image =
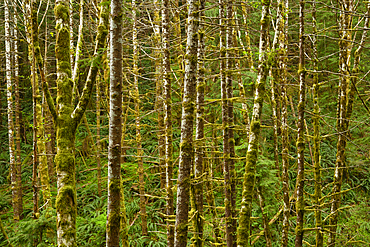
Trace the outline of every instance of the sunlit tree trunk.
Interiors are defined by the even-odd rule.
[[[254,103],[249,138],[249,144],[247,152],[246,161],[245,172],[243,180],[243,186],[241,207],[239,217],[239,225],[237,233],[237,246],[242,247],[249,246],[250,225],[250,221],[252,206],[253,192],[255,184],[256,165],[258,154],[258,144],[261,126],[261,116],[265,90],[265,86],[268,73],[267,59],[268,35],[269,25],[270,1],[263,1],[260,31],[259,53],[258,74],[256,84],[256,89],[254,99]]]
[[[118,247],[119,245],[121,222],[121,192],[122,188],[121,183],[121,158],[122,126],[122,69],[123,63],[122,59],[123,53],[123,48],[122,44],[123,40],[122,35],[123,14],[122,5],[122,0],[111,0],[111,6],[110,19],[111,23],[110,28],[110,78],[109,127],[108,165],[108,206],[107,215],[106,246],[109,247]]]
[[[4,12],[5,18],[5,49],[6,71],[7,93],[7,103],[8,125],[9,154],[10,171],[12,194],[13,212],[13,217],[15,221],[20,221],[20,213],[18,209],[18,204],[19,196],[17,188],[17,175],[16,158],[14,140],[14,124],[13,117],[14,119],[13,98],[13,86],[14,84],[12,76],[12,69],[11,48],[12,39],[11,37],[10,20],[11,22],[9,9],[10,5],[9,0],[5,0]]]
[[[167,234],[167,246],[171,247],[174,246],[174,227],[173,222],[169,221],[174,214],[174,203],[172,187],[173,187],[173,164],[172,155],[173,151],[172,140],[172,115],[171,108],[172,110],[171,90],[171,86],[170,47],[169,17],[169,13],[170,3],[168,0],[162,0],[162,52],[163,56],[162,63],[163,97],[164,118],[164,122],[165,132],[164,130],[165,157],[164,161],[166,178],[166,182],[165,186],[166,190],[166,194]]]
[[[304,9],[305,1],[300,0],[299,23],[300,21],[299,36],[299,68],[298,72],[299,80],[299,92],[298,115],[298,119],[297,123],[298,127],[297,144],[297,156],[298,154],[297,163],[297,182],[296,180],[297,188],[296,211],[297,216],[295,244],[296,247],[300,247],[302,246],[304,230],[303,231],[304,223],[304,212],[305,208],[304,197],[304,152],[305,148],[304,125],[305,97],[305,77],[306,73],[305,68],[304,39]]]
[[[182,106],[181,133],[180,147],[179,170],[177,190],[176,218],[175,231],[175,236],[174,247],[185,247],[187,244],[188,220],[189,195],[191,166],[193,159],[193,127],[195,104],[195,93],[197,61],[198,31],[198,2],[192,0],[188,0],[187,38],[185,61],[184,93],[183,97]]]

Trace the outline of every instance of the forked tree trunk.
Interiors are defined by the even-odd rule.
[[[250,219],[251,215],[253,194],[255,183],[256,169],[256,165],[258,154],[258,144],[261,126],[261,116],[265,90],[265,86],[268,73],[267,58],[268,37],[269,23],[270,25],[269,17],[270,1],[270,0],[264,1],[263,0],[260,33],[259,53],[258,74],[256,83],[256,87],[252,117],[249,138],[249,144],[247,152],[245,171],[243,182],[242,200],[239,218],[239,225],[237,233],[237,247],[243,247],[250,246],[249,242],[250,228]]]
[[[188,7],[187,32],[187,40],[185,60],[184,94],[182,104],[181,133],[180,147],[179,170],[177,190],[176,220],[175,229],[175,236],[174,247],[185,247],[187,244],[188,222],[189,192],[190,184],[190,176],[191,166],[193,159],[193,127],[195,104],[195,93],[196,75],[197,61],[198,29],[199,23],[197,19],[199,14],[198,9],[198,3],[193,0],[188,0]]]
[[[43,62],[41,56],[36,54],[38,66],[43,84],[43,88],[49,108],[54,120],[56,129],[57,149],[57,154],[55,158],[56,167],[58,178],[57,182],[58,190],[58,194],[56,200],[57,222],[57,237],[58,245],[67,247],[76,246],[76,227],[77,203],[75,181],[75,160],[74,155],[75,133],[89,102],[92,92],[92,88],[95,81],[98,70],[98,66],[101,59],[98,53],[104,47],[107,33],[108,19],[107,7],[102,6],[101,11],[94,55],[97,59],[91,65],[83,92],[77,105],[74,109],[72,96],[73,84],[71,77],[70,48],[69,17],[69,4],[68,0],[57,0],[54,10],[57,25],[56,30],[57,34],[56,38],[57,80],[57,102],[58,108],[56,109],[45,79],[43,68]]]

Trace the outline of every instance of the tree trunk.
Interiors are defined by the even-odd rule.
[[[304,151],[305,147],[304,126],[305,97],[305,73],[306,75],[305,66],[304,41],[304,10],[305,4],[303,0],[300,0],[300,7],[299,18],[300,22],[299,35],[299,68],[298,72],[300,89],[299,90],[298,117],[297,126],[298,124],[297,147],[297,156],[298,154],[297,163],[297,182],[296,180],[297,188],[296,212],[297,216],[295,246],[300,247],[302,246],[304,230],[303,231],[304,223],[304,212],[305,208],[304,197]]]
[[[111,19],[110,32],[110,80],[109,127],[108,165],[108,206],[107,215],[106,246],[109,247],[119,247],[121,215],[121,192],[122,188],[121,183],[121,158],[122,126],[122,69],[123,63],[122,58],[123,54],[122,39],[122,29],[123,19],[122,0],[112,0],[111,3],[110,21]]]
[[[169,19],[170,0],[163,0],[162,3],[162,51],[163,57],[162,61],[163,91],[163,95],[164,99],[162,100],[163,104],[162,105],[164,109],[164,125],[165,129],[164,131],[165,157],[164,161],[166,178],[166,205],[167,223],[166,221],[167,229],[167,246],[172,247],[174,246],[174,227],[172,221],[169,221],[174,214],[174,203],[172,187],[173,187],[173,161],[172,157],[173,153],[172,135],[172,113],[171,86],[170,47]]]
[[[192,222],[194,235],[193,236],[191,246],[198,247],[202,247],[204,242],[203,237],[203,227],[204,223],[203,216],[203,205],[204,201],[203,197],[204,165],[204,148],[205,144],[204,137],[204,102],[205,80],[204,76],[205,71],[204,62],[204,30],[205,32],[204,26],[200,23],[204,23],[204,15],[205,1],[201,0],[199,6],[199,13],[198,20],[200,24],[199,29],[197,55],[198,59],[197,70],[196,100],[196,130],[194,154],[194,162],[193,169],[194,179],[191,184],[192,190],[191,196],[192,208]]]
[[[313,36],[312,34],[313,60],[313,100],[314,105],[313,114],[313,121],[314,135],[313,140],[314,144],[313,149],[313,157],[314,161],[313,168],[314,172],[315,190],[314,194],[315,212],[315,217],[316,225],[315,223],[316,233],[316,247],[323,247],[323,230],[322,232],[323,225],[321,212],[322,186],[321,174],[320,153],[320,144],[321,140],[320,135],[320,113],[319,98],[318,94],[319,90],[318,54],[317,47],[317,34],[318,34],[316,25],[317,21],[316,16],[316,2],[312,2],[312,16]]]
[[[175,247],[185,247],[187,244],[188,220],[189,195],[191,166],[193,159],[193,127],[195,104],[195,90],[197,61],[198,27],[199,23],[197,20],[199,14],[197,9],[198,5],[194,0],[188,0],[188,7],[187,32],[187,40],[185,60],[184,94],[182,104],[181,134],[180,147],[179,169],[177,193],[176,217],[175,232]]]
[[[133,28],[133,70],[132,72],[134,77],[133,90],[132,94],[135,106],[135,119],[136,133],[137,155],[138,170],[139,182],[140,206],[141,226],[142,236],[148,236],[147,223],[146,205],[145,190],[144,173],[143,158],[143,151],[141,141],[141,136],[140,129],[141,131],[140,120],[140,99],[138,83],[138,77],[139,69],[138,71],[139,54],[139,50],[137,22],[137,14],[136,14],[138,10],[136,4],[136,0],[132,0]]]
[[[12,194],[13,212],[13,218],[16,222],[20,220],[20,213],[18,207],[19,199],[19,195],[17,185],[17,173],[16,158],[14,140],[14,124],[13,117],[14,119],[13,106],[13,84],[14,84],[12,76],[12,66],[11,51],[12,49],[11,44],[12,42],[10,26],[10,17],[9,6],[10,8],[9,0],[5,0],[4,12],[5,18],[5,49],[6,71],[7,93],[7,103],[8,125],[9,154],[10,159],[9,166],[11,181]]]
[[[249,144],[247,152],[245,171],[243,182],[242,200],[239,218],[239,225],[237,233],[237,246],[242,247],[249,246],[250,224],[252,205],[253,192],[255,184],[256,166],[258,151],[258,142],[261,126],[261,116],[265,90],[265,85],[268,73],[267,56],[266,52],[268,45],[268,32],[270,23],[269,18],[270,1],[264,1],[262,7],[261,25],[260,30],[259,56],[258,73],[256,84],[256,90],[254,100],[254,104],[251,123],[249,139]]]
[[[16,208],[17,209],[13,210],[18,212],[20,221],[22,218],[23,209],[22,176],[22,171],[21,148],[21,138],[20,117],[21,113],[20,98],[19,74],[19,67],[18,44],[18,19],[16,11],[14,11],[13,19],[15,27],[14,30],[14,84],[15,106],[15,132],[16,138],[15,136],[16,152],[16,183],[18,195]]]

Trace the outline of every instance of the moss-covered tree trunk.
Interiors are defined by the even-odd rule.
[[[79,123],[86,109],[92,93],[92,88],[95,81],[100,60],[99,54],[104,47],[107,33],[108,19],[107,7],[102,6],[101,10],[93,62],[91,63],[83,92],[76,107],[74,109],[72,94],[73,86],[70,56],[69,1],[65,0],[57,0],[54,11],[56,22],[56,48],[55,50],[57,62],[57,93],[56,108],[50,94],[43,70],[41,55],[37,57],[37,62],[40,72],[44,91],[49,108],[54,120],[56,131],[57,153],[55,157],[55,161],[57,173],[57,180],[58,194],[56,200],[57,222],[57,234],[58,246],[62,247],[77,246],[76,230],[77,203],[75,181],[75,160],[74,156],[75,134]]]
[[[162,104],[164,111],[164,145],[165,150],[164,159],[166,182],[165,181],[166,197],[166,210],[167,220],[166,224],[167,228],[167,247],[174,247],[174,224],[170,219],[174,216],[174,198],[172,189],[173,185],[173,161],[172,157],[173,153],[172,135],[172,111],[171,113],[172,105],[171,92],[172,84],[171,86],[170,47],[169,13],[170,7],[170,1],[166,0],[162,0],[162,52],[163,56],[162,61],[162,69],[163,99]]]
[[[121,161],[122,125],[122,72],[123,62],[122,58],[123,54],[123,45],[122,30],[123,18],[122,0],[112,0],[111,4],[110,21],[111,19],[110,32],[110,84],[109,97],[110,101],[109,106],[109,135],[108,158],[108,206],[107,215],[106,246],[109,247],[118,247],[120,242],[121,218],[121,178]]]
[[[288,17],[288,0],[283,1],[279,1],[281,19],[285,13],[285,18],[279,22],[278,31],[279,29],[278,42],[278,53],[279,57],[278,66],[278,77],[280,78],[281,90],[281,132],[282,148],[281,152],[282,162],[282,176],[281,178],[283,186],[282,185],[283,197],[283,213],[282,234],[281,243],[283,247],[287,247],[289,238],[289,224],[290,210],[289,187],[289,176],[288,172],[289,166],[289,160],[288,156],[289,152],[288,129],[288,106],[287,83],[287,51],[288,37],[287,33]]]
[[[298,114],[298,118],[297,122],[298,128],[297,143],[296,141],[298,159],[297,157],[297,177],[296,184],[297,188],[296,211],[297,218],[296,222],[296,226],[295,233],[296,231],[295,244],[296,247],[301,247],[303,243],[304,225],[304,213],[305,209],[304,196],[304,169],[305,171],[304,162],[304,155],[305,145],[304,128],[305,94],[306,87],[305,86],[305,77],[306,73],[305,68],[304,39],[305,41],[304,32],[304,12],[305,2],[302,0],[300,0],[299,23],[299,68],[298,72],[299,80],[299,93]]]
[[[197,65],[198,29],[199,24],[198,17],[199,13],[198,10],[199,2],[194,0],[188,0],[188,7],[187,32],[187,39],[185,61],[184,93],[183,97],[182,106],[181,131],[179,167],[177,191],[176,220],[175,229],[175,234],[174,247],[185,247],[187,244],[188,222],[189,192],[191,179],[190,178],[191,165],[193,161],[193,127],[195,104],[195,98],[196,72]]]
[[[313,33],[312,37],[313,69],[313,101],[314,106],[313,113],[313,127],[314,131],[313,140],[314,143],[313,148],[313,164],[315,187],[314,197],[315,209],[315,214],[316,242],[315,247],[323,247],[323,234],[322,227],[323,229],[322,215],[321,213],[322,209],[321,205],[322,193],[321,165],[320,160],[320,144],[321,140],[320,135],[320,120],[319,91],[319,70],[318,65],[319,65],[317,45],[317,37],[318,33],[317,31],[316,6],[316,2],[312,2],[312,21]]]
[[[252,206],[253,193],[255,184],[256,166],[258,151],[258,146],[261,124],[261,116],[265,90],[265,86],[268,73],[267,56],[266,52],[268,45],[268,33],[270,21],[270,1],[267,0],[262,2],[262,11],[260,31],[259,52],[258,74],[256,84],[256,89],[254,99],[254,104],[250,129],[249,140],[249,144],[247,152],[246,161],[245,172],[243,180],[243,186],[241,207],[239,217],[239,224],[237,232],[237,246],[242,247],[249,246],[250,225],[250,221]]]

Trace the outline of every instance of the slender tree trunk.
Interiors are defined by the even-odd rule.
[[[297,189],[296,212],[297,216],[295,246],[298,247],[302,246],[304,230],[303,231],[304,223],[304,212],[305,208],[304,197],[304,152],[305,148],[304,125],[305,97],[305,73],[306,75],[305,66],[304,41],[304,10],[305,4],[303,0],[300,0],[300,7],[299,18],[300,22],[299,37],[299,68],[298,72],[300,89],[299,90],[298,117],[297,126],[298,124],[297,147],[298,160],[297,171]]]
[[[232,236],[232,241],[231,246],[236,246],[236,229],[237,225],[236,216],[235,206],[236,202],[236,176],[234,160],[235,156],[234,124],[233,101],[232,102],[233,94],[233,83],[234,60],[235,54],[233,51],[233,31],[235,25],[233,15],[233,1],[228,0],[226,7],[226,17],[227,21],[226,36],[226,73],[225,78],[226,82],[227,102],[227,114],[228,136],[228,149],[229,156],[228,165],[230,180],[230,198],[231,224],[230,233]]]
[[[173,224],[170,220],[174,213],[174,203],[172,187],[173,187],[173,161],[172,156],[173,152],[172,139],[172,113],[171,86],[170,47],[169,19],[169,7],[170,2],[167,0],[163,0],[162,3],[162,52],[163,56],[162,63],[163,72],[162,70],[163,82],[163,91],[164,125],[165,129],[164,131],[165,157],[164,161],[166,178],[166,194],[167,234],[167,246],[172,247],[174,246],[174,228]]]
[[[13,117],[14,119],[13,98],[13,86],[14,84],[12,76],[12,71],[11,46],[12,40],[11,36],[10,23],[11,22],[10,15],[9,6],[10,8],[9,0],[5,0],[4,12],[5,18],[5,49],[6,71],[7,93],[7,103],[8,125],[9,154],[10,160],[10,164],[9,168],[10,172],[12,193],[13,212],[13,217],[15,221],[20,221],[20,214],[18,206],[19,196],[17,185],[17,176],[16,157],[14,141],[14,124]]]
[[[321,168],[320,159],[320,144],[321,140],[320,135],[320,117],[319,94],[318,96],[319,88],[319,70],[318,66],[319,60],[318,61],[317,40],[317,29],[316,22],[317,24],[316,13],[316,2],[312,2],[312,19],[313,33],[312,37],[313,57],[313,73],[314,71],[313,80],[313,101],[314,105],[313,116],[313,124],[314,132],[313,143],[314,141],[313,150],[313,157],[314,161],[313,168],[314,172],[315,190],[314,194],[315,212],[315,217],[316,225],[315,223],[316,233],[316,247],[323,247],[323,230],[322,232],[323,225],[321,212],[322,208],[321,206],[322,192]]]
[[[154,28],[155,63],[155,70],[156,92],[156,97],[155,108],[157,112],[158,116],[158,139],[159,163],[160,177],[161,189],[165,190],[166,186],[166,174],[165,159],[163,158],[165,155],[165,139],[164,120],[163,95],[162,70],[162,59],[161,61],[162,48],[161,33],[160,28],[161,20],[160,16],[161,6],[159,0],[153,0],[154,8]],[[161,11],[164,11],[163,7]]]
[[[249,139],[249,144],[247,152],[245,171],[243,182],[242,200],[239,218],[239,225],[237,235],[237,246],[242,247],[249,246],[250,225],[250,221],[252,206],[253,191],[255,185],[256,165],[258,153],[258,142],[261,126],[261,116],[265,90],[265,85],[268,73],[267,58],[267,54],[266,54],[268,43],[269,17],[270,1],[263,1],[260,32],[259,55],[258,74],[256,84],[256,90],[254,100],[254,104],[250,130]]]
[[[227,13],[229,12],[229,5],[227,0],[219,0],[219,13],[220,35],[220,73],[221,89],[222,111],[222,118],[223,140],[223,158],[224,162],[223,166],[224,178],[225,210],[226,232],[226,243],[228,247],[232,247],[234,243],[234,235],[232,208],[232,193],[231,156],[230,141],[232,132],[230,130],[229,113],[228,90],[228,84],[232,82],[230,76],[228,73],[227,69],[230,69],[230,65],[228,57],[230,53],[226,51],[229,46],[230,36],[229,38],[230,32],[228,27],[227,30],[227,39],[225,43],[225,29],[226,25],[225,18],[225,8]]]
[[[122,29],[123,19],[122,0],[112,0],[110,16],[111,20],[110,31],[110,92],[109,135],[108,158],[108,203],[106,241],[106,247],[119,247],[121,215],[121,192],[122,188],[121,183],[121,156],[122,126],[122,69],[123,63],[122,58],[123,54],[122,39]]]
[[[289,152],[288,129],[288,107],[287,84],[287,46],[288,42],[287,40],[288,26],[287,28],[288,20],[288,0],[286,0],[281,4],[285,4],[285,8],[281,8],[281,13],[286,13],[285,22],[279,22],[284,27],[279,27],[280,32],[279,37],[279,63],[278,74],[280,78],[281,86],[281,101],[282,111],[281,115],[282,119],[281,122],[282,150],[282,166],[283,202],[284,200],[283,209],[282,243],[282,247],[287,247],[289,238],[289,225],[290,209],[289,186],[289,176],[288,172],[289,166],[289,158],[288,156]]]
[[[141,225],[142,236],[148,236],[147,223],[146,205],[145,190],[144,174],[143,157],[143,151],[141,141],[141,136],[140,129],[141,131],[140,120],[140,98],[138,84],[138,72],[139,50],[137,22],[137,11],[136,0],[132,0],[133,27],[133,74],[134,78],[133,89],[133,96],[135,107],[135,119],[136,133],[137,155],[138,170],[139,180],[140,207]]]
[[[45,135],[47,138],[47,140],[45,144],[46,146],[46,151],[49,177],[51,181],[55,181],[54,178],[54,166],[55,144],[55,136],[54,125],[52,117],[47,106],[47,102],[46,101],[44,93],[43,96],[43,109],[46,116],[45,117]],[[45,61],[44,64],[44,68],[45,74],[48,74],[49,63],[48,62],[48,36],[49,35],[45,35],[45,43],[44,47],[45,47],[44,57]],[[49,25],[48,22],[48,18],[46,15],[45,20],[45,33],[47,34]]]
[[[198,20],[200,24],[199,27],[198,43],[197,58],[198,56],[197,73],[196,98],[196,130],[194,156],[194,163],[193,168],[194,179],[191,184],[192,190],[191,196],[192,210],[192,222],[194,235],[192,239],[192,246],[197,247],[203,247],[203,227],[204,223],[203,216],[203,207],[204,201],[203,197],[204,165],[204,147],[205,143],[204,138],[204,100],[205,82],[204,51],[204,27],[201,23],[205,21],[203,17],[204,15],[205,1],[201,0],[199,6],[199,13]]]
[[[99,75],[96,82],[96,153],[97,173],[97,174],[98,196],[101,197],[102,196],[101,183],[101,132],[100,120],[101,108],[100,106],[101,102],[101,78]]]
[[[256,189],[260,207],[261,208],[263,224],[264,232],[266,243],[266,247],[272,247],[271,236],[271,234],[268,220],[267,216],[267,212],[265,210],[265,202],[263,194],[262,187],[261,186],[257,186]]]
[[[79,20],[78,37],[75,55],[75,59],[73,68],[72,77],[72,81],[74,82],[73,87],[73,99],[75,99],[77,94],[78,94],[78,86],[79,76],[78,78],[79,70],[79,65],[80,55],[82,50],[83,30],[84,24],[83,26],[84,20],[84,0],[80,0],[80,10],[79,15],[80,19]],[[72,17],[70,22],[71,28],[72,31]],[[73,62],[73,57],[71,54],[71,62]],[[73,46],[73,41],[71,36],[71,43]],[[71,49],[73,49],[72,46]]]
[[[185,61],[184,93],[182,105],[181,134],[180,147],[179,170],[177,190],[176,220],[175,229],[175,247],[185,247],[187,244],[188,220],[189,195],[191,166],[193,159],[193,127],[195,104],[195,91],[197,62],[198,26],[199,25],[198,18],[198,2],[192,0],[188,0],[187,38]]]
[[[20,99],[19,72],[19,67],[18,44],[18,19],[16,11],[14,11],[13,19],[15,27],[14,30],[14,84],[15,106],[15,129],[16,135],[15,139],[16,149],[16,183],[18,195],[16,209],[19,215],[19,219],[22,219],[23,208],[22,177],[22,172],[21,149],[21,139],[20,116],[21,112]]]

